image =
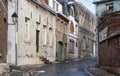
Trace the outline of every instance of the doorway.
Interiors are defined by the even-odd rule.
[[[56,56],[56,60],[62,60],[62,56],[63,44],[62,42],[58,42],[57,45],[57,49]]]
[[[39,30],[36,30],[36,52],[39,52]]]

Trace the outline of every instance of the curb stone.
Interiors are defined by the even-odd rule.
[[[88,71],[88,67],[87,67],[83,69],[85,70],[85,71],[88,75],[92,76],[96,76],[94,75]]]
[[[89,73],[88,68],[95,66],[97,64],[91,64],[93,65],[88,65],[88,67],[84,68],[85,72],[89,75],[92,76],[96,76],[94,75],[90,72]]]

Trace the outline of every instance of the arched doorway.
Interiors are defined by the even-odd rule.
[[[56,60],[62,60],[62,53],[63,47],[63,43],[59,41],[57,44],[57,48],[56,55]]]

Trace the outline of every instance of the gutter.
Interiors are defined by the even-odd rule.
[[[116,1],[114,0],[105,0],[103,1],[97,1],[92,3],[94,4],[98,4],[105,3],[113,1]]]
[[[18,39],[17,41],[18,35],[18,20],[17,23],[15,25],[16,28],[15,33],[15,66],[18,66]],[[16,0],[16,7],[15,11],[18,16],[18,1],[20,0]]]
[[[56,11],[57,16],[61,17],[63,19],[67,22],[69,22],[69,21],[68,17],[67,17],[61,13],[57,12]]]

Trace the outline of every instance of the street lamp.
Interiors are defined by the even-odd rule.
[[[16,13],[17,12],[14,12],[11,17],[12,17],[12,22],[14,23],[9,23],[9,25],[15,25],[17,23],[17,19],[18,17]]]
[[[14,12],[11,17],[12,17],[12,20],[14,24],[17,23],[17,17],[18,17],[16,13],[17,12]]]
[[[13,33],[9,33],[10,37],[11,36],[15,36],[14,41],[16,42],[12,44],[16,45],[15,46],[15,57],[16,55],[15,59],[16,57],[15,62],[16,66],[17,64],[17,36],[18,26],[17,22],[18,24],[18,19],[17,21],[18,16],[16,12],[14,12],[11,16],[11,20],[10,18],[11,23],[8,23],[9,26],[8,27],[9,31],[7,32],[11,32],[12,31],[13,32],[14,31],[14,35]],[[11,30],[10,27],[15,27],[13,28],[14,30]],[[9,66],[9,61],[8,64]],[[13,38],[14,37],[12,37],[12,38]],[[11,40],[11,39],[10,38],[10,40]]]

